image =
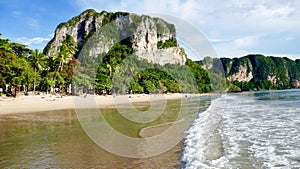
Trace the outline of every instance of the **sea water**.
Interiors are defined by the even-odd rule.
[[[200,113],[189,130],[186,133],[184,144],[184,151],[181,159],[184,164],[185,168],[276,168],[281,169],[300,168],[300,90],[295,89],[292,90],[248,92],[233,94],[226,94],[212,100],[210,107],[205,111]]]

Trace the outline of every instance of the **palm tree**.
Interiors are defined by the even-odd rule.
[[[58,62],[59,63],[53,76],[53,80],[55,81],[58,76],[59,78],[59,73],[63,71],[64,65],[67,64],[73,60],[74,60],[75,57],[74,56],[77,51],[77,47],[76,43],[73,38],[72,36],[67,34],[65,38],[62,42],[62,44],[59,48],[59,53],[53,56],[53,60]],[[54,86],[56,84],[53,84],[53,88]]]
[[[62,44],[59,49],[59,53],[55,55],[54,55],[53,59],[55,60],[59,60],[59,64],[57,68],[56,73],[62,72],[64,64],[68,63],[73,59],[75,52],[76,54],[77,48],[76,44],[72,36],[67,34],[66,38],[62,42]],[[57,76],[55,73],[55,77]]]
[[[76,54],[77,48],[76,44],[72,36],[71,35],[67,35],[65,40],[62,43],[62,45],[60,49],[60,65],[59,65],[61,69],[60,71],[64,70],[63,69],[63,65],[66,63],[68,63],[73,59],[75,52]]]
[[[107,66],[108,69],[109,67],[109,77],[112,78],[112,65],[110,64],[105,65]]]
[[[35,94],[36,86],[36,78],[37,72],[38,72],[42,71],[45,67],[45,63],[47,58],[47,56],[42,53],[37,49],[36,48],[33,52],[33,53],[30,58],[31,63],[32,62],[34,69],[34,87],[33,91]]]

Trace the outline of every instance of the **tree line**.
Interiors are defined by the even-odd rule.
[[[203,93],[212,91],[208,74],[201,65],[188,59],[184,66],[169,64],[163,66],[150,63],[145,59],[138,58],[130,45],[122,42],[116,44],[106,53],[94,58],[90,56],[83,56],[80,60],[78,57],[77,45],[72,36],[67,35],[58,48],[58,52],[52,56],[47,56],[42,52],[36,49],[32,50],[22,44],[14,43],[7,39],[0,37],[0,83],[1,93],[16,97],[17,91],[23,91],[26,95],[30,90],[35,93],[44,92],[58,92],[67,94],[76,93],[79,91],[87,92],[91,88],[96,94],[105,94],[144,93],[191,92],[199,92]]]
[[[89,56],[85,54],[80,57],[77,45],[72,36],[66,35],[58,49],[56,54],[49,56],[38,50],[29,49],[25,45],[13,42],[0,36],[0,94],[5,94],[9,96],[16,96],[18,91],[23,91],[26,95],[30,90],[34,93],[45,92],[49,93],[53,92],[57,92],[65,94],[75,94],[89,92],[100,94],[152,93],[174,93],[181,92],[196,93],[221,92],[226,90],[233,91],[265,90],[272,89],[283,89],[294,88],[297,80],[300,79],[300,59],[294,61],[288,58],[268,57],[261,55],[250,55],[240,58],[228,59],[230,58],[213,59],[208,57],[201,61],[193,61],[187,58],[185,65],[167,64],[163,66],[158,64],[149,63],[146,59],[142,59],[136,56],[131,44],[126,41],[122,41],[112,46],[107,53],[101,54],[96,57]],[[247,67],[248,74],[252,70],[253,77],[249,82],[231,81],[225,79],[238,72],[241,65]],[[278,77],[275,84],[267,79],[271,76]],[[204,70],[204,63],[208,65],[213,65],[211,69]],[[225,70],[225,77],[219,69]]]
[[[62,92],[67,93],[69,89],[69,84],[71,84],[73,71],[74,68],[78,62],[74,55],[77,49],[76,44],[71,36],[67,35],[59,48],[59,52],[51,57],[45,55],[40,51],[36,49],[34,50],[27,48],[26,45],[21,44],[12,42],[8,39],[2,38],[0,33],[0,83],[1,93],[8,94],[6,95],[16,97],[17,91],[25,91],[25,94],[28,94],[28,91],[33,91],[34,93],[42,91],[49,92],[56,90]]]

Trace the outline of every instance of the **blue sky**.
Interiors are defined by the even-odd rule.
[[[74,16],[78,15],[86,9],[92,8],[99,12],[103,10],[110,11],[126,11],[141,14],[146,13],[158,13],[171,15],[183,19],[196,27],[207,38],[214,48],[219,57],[232,57],[241,56],[252,53],[259,53],[267,55],[282,56],[287,56],[294,59],[300,58],[300,1],[296,0],[195,0],[162,0],[158,1],[148,0],[113,0],[109,1],[105,0],[53,0],[49,1],[39,0],[0,0],[0,30],[2,37],[11,39],[13,41],[26,44],[33,49],[37,48],[42,49],[53,36],[53,32],[58,24],[68,20]]]

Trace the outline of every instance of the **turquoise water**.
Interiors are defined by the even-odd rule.
[[[186,134],[185,145],[182,160],[185,164],[185,168],[276,168],[281,169],[300,168],[300,90],[296,89],[292,90],[249,92],[234,94],[227,94],[213,100],[208,110],[200,114]]]

